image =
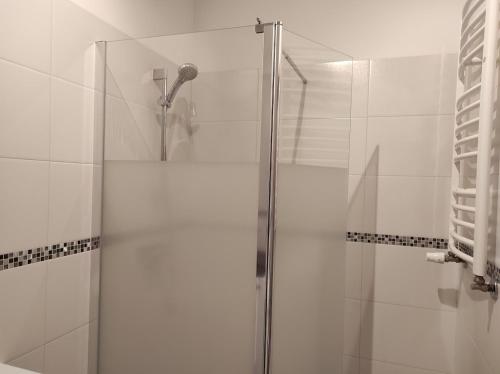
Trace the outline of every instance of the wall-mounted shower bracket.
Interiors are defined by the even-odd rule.
[[[162,68],[157,68],[159,69],[153,69],[153,81],[155,82],[162,93],[160,98],[159,103],[162,107],[166,106],[166,99],[168,91],[167,76],[166,69]]]
[[[161,127],[161,141],[160,160],[165,162],[167,158],[166,143],[166,118],[167,105],[168,85],[167,74],[166,69],[162,68],[153,69],[153,80],[157,85],[161,92],[161,95],[159,99],[159,104],[162,108]]]
[[[475,275],[471,287],[472,290],[477,290],[482,292],[489,293],[495,299],[499,298],[498,297],[498,283],[494,281],[488,284],[485,279],[484,277]]]

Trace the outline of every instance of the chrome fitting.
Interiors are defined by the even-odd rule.
[[[489,293],[495,300],[498,296],[498,284],[497,282],[493,282],[489,284],[487,284],[483,276],[479,276],[475,275],[471,287],[472,290],[477,290],[482,292]]]

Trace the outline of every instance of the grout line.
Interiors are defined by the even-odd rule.
[[[18,62],[13,60],[8,59],[4,57],[0,57],[0,61],[11,65],[31,71],[33,73],[37,73],[42,75],[50,79],[56,79],[62,81],[66,83],[71,84],[90,90],[100,93],[104,93],[103,92],[94,87],[83,83],[68,79],[58,75],[54,74],[50,71],[48,72],[35,68],[29,66]],[[50,65],[52,65],[52,55],[50,61]],[[50,70],[52,70],[52,66],[50,66]],[[50,48],[52,49],[52,45]]]
[[[43,159],[26,158],[20,157],[10,157],[0,156],[0,160],[7,160],[28,161],[40,162],[57,163],[67,164],[84,165],[90,165],[99,166],[103,164],[99,163],[88,162],[68,161],[59,160]]]
[[[345,297],[346,300],[355,301],[362,303],[368,303],[394,306],[404,308],[410,308],[422,310],[432,311],[436,312],[455,313],[457,308],[443,309],[431,307],[422,306],[409,304],[405,304],[393,302],[382,301],[366,298],[360,297],[362,298]]]
[[[441,374],[446,374],[443,372],[434,370],[434,369],[425,368],[416,366],[412,366],[407,364],[403,364],[398,362],[389,361],[364,357],[360,355],[359,359],[362,359],[375,362],[397,366],[409,368],[426,371],[430,373]]]
[[[367,177],[374,178],[384,177],[399,178],[397,177],[404,178],[451,178],[451,175],[415,175],[393,174],[367,174],[364,172],[360,172],[362,173],[349,173],[349,175],[353,175],[360,176],[367,178]]]
[[[54,342],[75,332],[76,331],[87,326],[89,326],[89,335],[90,333],[90,322],[92,321],[87,321],[80,325],[60,335],[55,338],[49,340],[45,342],[44,346],[45,346]]]
[[[52,77],[53,65],[54,43],[54,18],[55,9],[54,0],[50,0],[50,45],[49,72],[48,76],[49,80],[49,95],[48,99],[49,103],[49,127],[48,158],[51,159],[52,155],[53,116],[53,81]],[[43,347],[42,368],[45,373],[46,367],[46,342],[48,330],[47,325],[47,318],[48,314],[47,307],[48,283],[48,264],[45,262],[45,276],[43,321],[44,321],[43,334]],[[45,243],[49,242],[51,215],[51,185],[52,169],[50,161],[48,161],[48,170],[47,207],[47,226],[46,239]]]

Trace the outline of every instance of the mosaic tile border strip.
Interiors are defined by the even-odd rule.
[[[93,250],[100,248],[100,236],[88,238],[71,241],[30,249],[1,254],[0,255],[0,271],[11,269],[31,264],[50,260]]]
[[[407,236],[386,234],[351,232],[346,232],[346,241],[353,242],[371,243],[393,245],[428,248],[443,249],[448,249],[448,239],[440,238],[435,238],[412,236]]]
[[[412,236],[408,236],[384,234],[353,232],[346,232],[346,241],[351,242],[371,243],[378,244],[394,245],[425,248],[442,249],[448,249],[448,239],[440,238],[433,238]],[[500,267],[496,266],[494,263],[488,262],[487,271],[488,276],[495,280],[500,282]],[[459,243],[455,243],[457,248],[464,253],[473,256],[473,251],[472,247]]]

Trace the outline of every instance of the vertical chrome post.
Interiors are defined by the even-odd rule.
[[[260,157],[259,184],[257,255],[257,268],[256,272],[257,286],[255,370],[255,374],[270,374],[271,346],[272,298],[275,219],[276,171],[277,161],[277,129],[279,117],[278,107],[280,70],[282,27],[282,22],[276,22],[256,25],[256,32],[264,34],[263,76],[262,95],[261,132]]]
[[[158,69],[153,69],[153,79],[159,87],[162,93],[159,101],[162,108],[161,117],[161,142],[160,161],[167,161],[166,138],[167,112],[168,110],[167,101],[168,87],[166,70],[163,68]]]

